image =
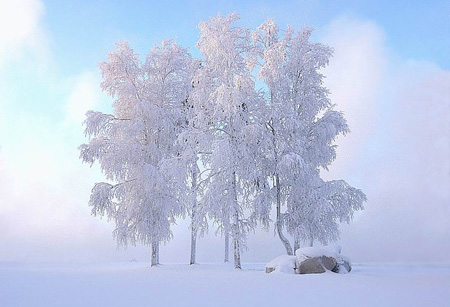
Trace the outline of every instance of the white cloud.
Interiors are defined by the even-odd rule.
[[[87,72],[75,77],[70,80],[72,90],[69,96],[67,103],[67,121],[72,122],[80,126],[85,118],[86,111],[93,109],[99,105],[100,97],[99,87],[100,81],[96,78],[95,74],[91,72]]]
[[[446,256],[450,251],[450,226],[448,222],[450,198],[450,99],[450,72],[440,69],[431,63],[422,63],[396,58],[387,51],[383,30],[374,23],[341,17],[330,24],[325,40],[337,50],[326,73],[329,79],[325,82],[332,92],[332,101],[338,104],[337,109],[344,111],[352,131],[347,137],[339,139],[338,158],[330,168],[330,173],[323,172],[326,178],[345,179],[365,192],[369,199],[365,211],[357,215],[355,221],[348,226],[343,226],[342,243],[359,261],[409,261],[424,262],[449,260]]]
[[[44,10],[42,2],[38,0],[8,0],[0,2],[0,67],[8,59],[20,57],[22,53],[31,50],[35,53],[45,53],[45,43],[46,38],[41,25],[41,20]]]
[[[0,260],[29,260],[33,261],[90,259],[92,254],[101,254],[108,260],[108,253],[120,258],[120,253],[114,253],[115,245],[110,236],[112,226],[92,218],[87,204],[92,183],[98,180],[98,169],[93,170],[82,164],[78,158],[77,146],[84,141],[81,124],[83,114],[86,110],[95,106],[99,101],[98,84],[94,74],[89,72],[67,78],[60,76],[49,70],[51,60],[47,51],[47,35],[42,23],[44,7],[39,0],[13,0],[0,2],[0,205]],[[24,106],[22,92],[35,90],[18,81],[21,74],[26,74],[26,78],[39,80],[35,84],[46,99],[37,98],[29,103],[36,107],[31,110]],[[57,101],[62,97],[60,106],[51,104],[52,101]],[[32,110],[38,110],[43,112],[36,113]],[[67,97],[63,94],[68,91]]]
[[[115,252],[115,244],[111,237],[112,226],[90,216],[90,209],[87,205],[92,184],[100,179],[98,168],[90,168],[79,160],[77,147],[84,141],[81,123],[72,121],[72,117],[78,121],[77,113],[71,113],[71,108],[67,107],[67,116],[56,123],[50,118],[24,112],[9,114],[14,116],[14,123],[9,126],[9,132],[14,131],[14,137],[3,140],[0,164],[0,260],[29,261],[48,261],[89,260],[102,258],[107,259],[120,259],[124,254]],[[68,96],[66,105],[69,106],[75,98],[86,98],[80,91],[84,91],[88,74],[69,79],[75,82],[72,91]],[[95,106],[96,100],[89,100]]]
[[[349,17],[340,17],[330,23],[325,29],[324,42],[334,48],[334,55],[331,59],[330,64],[324,71],[326,78],[325,83],[331,92],[330,96],[332,103],[337,104],[337,109],[345,113],[351,132],[348,138],[340,138],[339,144],[340,146],[338,154],[346,157],[344,165],[338,161],[331,166],[332,169],[341,169],[349,167],[348,162],[362,155],[365,143],[372,141],[376,127],[374,127],[376,120],[374,116],[384,105],[380,103],[383,99],[382,93],[387,73],[387,54],[384,41],[384,32],[377,24],[367,21],[359,21]]]
[[[14,113],[14,106],[12,103],[15,99],[16,94],[14,91],[19,86],[11,80],[15,80],[14,72],[24,69],[29,73],[42,72],[46,70],[49,59],[47,45],[47,36],[42,24],[42,19],[44,11],[44,6],[40,0],[4,0],[0,2],[0,137],[2,137],[2,131],[6,131],[8,127],[6,123],[12,119],[6,115]]]

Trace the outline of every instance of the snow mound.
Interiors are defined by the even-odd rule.
[[[284,255],[277,257],[271,261],[266,265],[266,273],[276,272],[277,273],[288,273],[293,274],[295,273],[296,263],[296,256]]]
[[[325,249],[336,253],[339,254],[341,253],[342,247],[340,245],[336,244],[331,244],[333,245],[324,246],[323,248]]]

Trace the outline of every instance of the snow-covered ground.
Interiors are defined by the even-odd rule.
[[[317,275],[265,274],[263,263],[243,264],[243,271],[234,271],[231,265],[217,264],[202,264],[191,266],[180,264],[166,264],[150,269],[147,263],[131,262],[127,263],[86,264],[44,264],[0,263],[0,306],[34,306],[166,306],[352,306],[450,306],[450,265],[420,266],[396,265],[354,265],[352,272],[348,274],[327,273]]]

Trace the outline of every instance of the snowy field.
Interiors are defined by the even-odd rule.
[[[213,264],[202,264],[191,266],[180,264],[166,264],[150,269],[147,263],[132,262],[128,263],[86,264],[40,264],[0,263],[0,307],[15,306],[159,306],[350,306],[450,306],[450,265],[421,266],[393,265],[355,265],[352,273],[344,275],[331,273],[314,275],[266,274],[262,263],[244,263],[242,271],[234,271],[231,265]]]

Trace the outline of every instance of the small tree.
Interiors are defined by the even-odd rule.
[[[174,142],[183,126],[182,108],[191,88],[191,58],[186,50],[169,41],[164,41],[161,47],[155,47],[147,56],[145,63],[141,64],[138,57],[126,43],[117,43],[117,50],[108,54],[108,61],[99,64],[103,76],[102,89],[115,99],[113,105],[113,114],[105,114],[93,111],[87,113],[85,134],[90,138],[89,143],[80,146],[81,157],[83,161],[91,164],[97,161],[106,177],[111,183],[103,182],[94,185],[89,203],[94,215],[106,216],[116,222],[116,228],[113,233],[119,245],[134,244],[138,241],[152,246],[151,265],[159,264],[159,242],[167,242],[172,236],[170,228],[176,216],[183,214],[184,206],[179,200],[179,196],[184,194],[184,186],[179,184],[184,176],[176,169],[177,149]]]

